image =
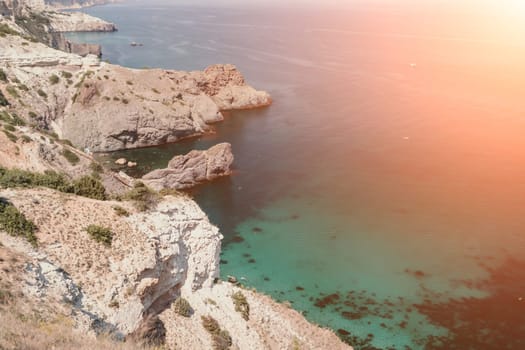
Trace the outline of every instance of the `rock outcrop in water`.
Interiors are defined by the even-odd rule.
[[[201,73],[195,73],[199,88],[206,94],[211,97],[221,110],[229,110],[238,109],[255,108],[269,105],[271,102],[270,96],[265,91],[258,91],[247,85],[243,76],[233,65],[228,64],[226,65],[218,65],[210,66]]]
[[[167,168],[155,170],[145,175],[142,179],[145,184],[154,189],[159,191],[163,189],[185,189],[207,181],[213,180],[219,177],[231,174],[231,167],[234,159],[230,143],[222,143],[203,151],[194,150],[185,155],[180,155],[173,158],[169,163]]]

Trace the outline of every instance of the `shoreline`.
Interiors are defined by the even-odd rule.
[[[192,300],[197,316],[212,314],[231,331],[235,342],[244,349],[267,349],[268,340],[280,348],[293,343],[303,344],[307,348],[349,349],[333,332],[310,323],[295,310],[289,310],[268,297],[244,291],[253,307],[254,318],[249,322],[232,309],[231,295],[244,290],[225,282],[217,281],[218,276],[221,235],[194,201],[183,196],[164,196],[156,208],[143,212],[132,208],[129,202],[114,202],[83,198],[75,194],[61,194],[54,189],[7,189],[0,193],[30,219],[38,223],[37,238],[39,242],[38,252],[57,265],[55,271],[64,270],[71,274],[73,283],[84,284],[87,304],[75,304],[74,308],[105,320],[121,334],[128,334],[146,321],[145,315],[155,311],[167,326],[169,344],[179,341],[176,324],[181,320],[166,307],[180,295]],[[5,152],[0,165],[9,169],[21,168],[42,173],[47,170],[62,171],[72,179],[91,173],[93,164],[90,159],[82,157],[77,162],[70,149],[73,144],[84,150],[87,142],[103,142],[101,128],[107,127],[108,119],[93,120],[87,119],[117,112],[115,119],[129,115],[130,111],[142,111],[147,103],[157,109],[151,112],[157,118],[165,110],[167,119],[180,109],[185,113],[180,116],[192,120],[191,127],[204,133],[203,125],[217,121],[221,110],[242,109],[239,105],[228,105],[228,96],[239,89],[248,96],[244,105],[253,107],[272,103],[267,93],[255,90],[244,82],[244,77],[231,65],[214,65],[202,72],[181,72],[158,69],[138,71],[103,63],[89,55],[84,58],[55,50],[44,44],[28,42],[18,33],[0,37],[0,45],[4,47],[2,71],[5,81],[0,81],[0,91],[9,97],[5,106],[0,108],[9,120],[13,112],[31,118],[43,116],[44,126],[56,132],[44,134],[45,128],[33,129],[25,124],[8,127],[13,133],[0,134]],[[116,231],[116,246],[104,254],[118,262],[124,277],[104,278],[90,270],[92,263],[98,264],[99,246],[88,240],[79,246],[73,233],[86,231],[83,226],[91,222],[105,223]],[[210,341],[198,319],[194,319],[183,328],[193,334],[201,334],[197,339],[186,339],[190,347],[210,348]],[[151,256],[158,257],[161,251],[175,265],[173,271],[161,259],[148,260],[143,253],[135,251],[134,244],[140,241],[145,250],[152,241],[158,252]],[[0,237],[10,249],[31,259],[34,249],[1,233]],[[180,222],[196,220],[200,225],[191,226],[191,236],[179,228]],[[93,262],[79,267],[75,262],[85,254],[94,254]],[[112,213],[116,204],[129,212],[129,216],[117,217]],[[76,220],[65,219],[47,210],[65,211]],[[99,179],[105,186],[111,179],[103,168]],[[169,109],[158,97],[174,95]],[[191,94],[184,90],[177,95],[180,81],[189,86]],[[217,297],[218,307],[208,305],[205,298]],[[158,271],[154,279],[140,271]],[[105,188],[111,192],[118,186],[112,183]],[[99,147],[119,147],[118,143],[106,144]],[[128,146],[125,131],[121,145]],[[112,290],[112,297],[100,292]],[[111,129],[106,135],[114,142]],[[53,240],[62,244],[55,250]],[[56,233],[61,226],[66,234]],[[129,255],[132,261],[120,260]],[[135,98],[138,92],[143,98]]]

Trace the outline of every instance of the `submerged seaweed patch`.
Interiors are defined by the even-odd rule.
[[[429,337],[422,346],[427,350],[448,349],[482,349],[486,350],[525,349],[525,261],[518,261],[510,259],[497,269],[488,269],[491,275],[487,280],[477,283],[477,287],[490,293],[489,297],[481,298],[468,298],[454,299],[444,302],[435,302],[429,299],[415,306],[419,312],[427,316],[431,323],[446,328],[449,332],[448,336],[434,337]]]

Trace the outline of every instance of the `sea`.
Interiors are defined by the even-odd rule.
[[[378,0],[335,3],[256,3],[222,4],[218,2],[184,4],[174,1],[133,1],[90,8],[83,11],[118,24],[116,33],[69,33],[70,40],[102,44],[104,61],[140,69],[157,67],[180,70],[201,70],[215,63],[234,63],[250,84],[273,95],[272,107],[225,113],[225,120],[214,125],[212,134],[164,146],[99,155],[110,167],[121,156],[140,164],[129,174],[138,175],[166,166],[170,158],[193,149],[206,149],[220,142],[231,142],[235,156],[234,175],[197,187],[190,193],[224,235],[221,259],[221,277],[234,276],[248,288],[254,288],[302,313],[307,319],[331,330],[357,350],[386,349],[525,350],[525,46],[524,7],[517,2],[477,1],[395,1]]]

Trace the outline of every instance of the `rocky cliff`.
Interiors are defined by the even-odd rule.
[[[44,13],[50,20],[50,30],[56,32],[112,32],[117,30],[116,24],[114,24],[80,12],[57,12],[52,11]]]
[[[28,244],[0,232],[1,248],[28,259],[21,277],[27,282],[21,288],[23,293],[38,301],[57,300],[71,308],[66,317],[70,318],[74,326],[86,334],[95,334],[109,330],[118,338],[122,339],[142,327],[150,318],[159,316],[166,333],[165,337],[168,348],[208,349],[213,347],[214,339],[202,325],[201,316],[212,316],[221,327],[229,332],[233,349],[284,349],[299,345],[301,349],[347,349],[332,333],[309,324],[298,313],[265,297],[223,282],[217,282],[221,235],[192,200],[183,196],[167,196],[151,212],[139,212],[128,203],[98,201],[45,189],[0,190],[0,197],[6,198],[37,226],[38,249],[31,248]],[[109,227],[114,236],[110,246],[99,243],[89,236],[86,227],[93,224]],[[236,311],[232,296],[239,292],[243,294],[249,307],[249,318]],[[183,316],[171,304],[181,296],[187,300],[191,311],[189,315]],[[129,212],[129,217],[122,216],[115,210],[117,206]]]
[[[0,82],[0,88],[5,90],[12,106],[22,114],[34,116],[32,121],[55,131],[61,138],[68,139],[77,147],[94,151],[113,151],[121,149],[159,145],[212,131],[210,124],[222,120],[221,110],[260,107],[271,103],[270,97],[266,92],[258,91],[247,85],[238,70],[233,65],[215,65],[202,72],[185,72],[156,69],[131,69],[105,63],[91,56],[83,58],[54,50],[44,45],[27,41],[22,36],[10,35],[0,38],[0,61],[8,78],[7,82]],[[19,90],[20,86],[28,91],[10,97],[6,89]],[[47,91],[44,96],[39,91]]]
[[[94,6],[119,2],[122,0],[44,0],[46,6],[55,8],[64,9],[75,9]],[[43,1],[39,0],[37,1]]]
[[[101,57],[101,49],[100,45],[74,43],[66,39],[62,32],[80,31],[91,32],[95,31],[100,32],[116,31],[116,26],[113,24],[83,13],[73,12],[58,12],[50,10],[43,1],[35,1],[24,0],[18,1],[4,0],[0,2],[0,20],[9,22],[24,36],[34,41],[38,41],[59,50],[84,56],[91,54]]]

